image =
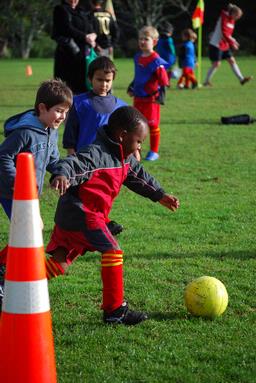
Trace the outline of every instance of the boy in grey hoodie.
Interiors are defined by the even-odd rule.
[[[59,153],[57,144],[58,136],[57,129],[64,120],[68,111],[72,104],[72,92],[61,80],[49,80],[42,83],[37,92],[34,109],[29,110],[11,117],[4,123],[4,133],[6,138],[0,146],[0,201],[7,215],[10,219],[14,181],[16,173],[16,156],[22,152],[29,152],[33,154],[35,163],[36,173],[36,178],[39,196],[41,194],[46,171],[53,173],[59,160]]]
[[[9,219],[11,218],[12,203],[14,182],[16,173],[16,158],[19,153],[24,152],[29,152],[33,154],[35,165],[37,187],[39,196],[41,194],[43,186],[46,170],[54,174],[59,159],[58,142],[58,134],[57,130],[66,117],[66,115],[72,104],[73,99],[72,92],[61,80],[47,80],[41,84],[37,92],[34,109],[29,110],[11,117],[4,123],[4,129],[5,139],[0,146],[0,203]],[[7,252],[7,247],[0,252],[0,265],[5,264]],[[2,292],[1,283],[1,274],[0,277],[0,301]]]

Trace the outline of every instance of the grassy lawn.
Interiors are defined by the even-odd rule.
[[[239,84],[227,64],[223,63],[213,80],[214,87],[194,90],[177,90],[175,80],[167,93],[166,105],[162,107],[160,160],[153,163],[144,162],[145,168],[159,180],[165,189],[180,198],[181,208],[174,214],[158,204],[145,199],[124,188],[114,205],[111,218],[124,225],[125,230],[118,238],[125,255],[125,294],[131,307],[149,312],[150,320],[136,327],[108,327],[102,323],[101,302],[100,259],[99,253],[87,253],[71,266],[69,275],[53,280],[49,283],[57,365],[59,383],[87,382],[92,383],[159,383],[250,383],[255,382],[256,370],[256,311],[255,288],[256,253],[255,234],[256,220],[255,211],[256,191],[255,187],[256,125],[220,125],[220,116],[247,113],[255,117],[256,79],[243,87]],[[23,61],[0,61],[0,118],[1,122],[0,143],[3,138],[3,123],[6,118],[33,106],[36,89],[41,81],[51,77],[53,64],[51,60],[30,60],[33,70],[33,77],[25,78],[25,68],[28,63]],[[213,276],[225,283],[229,296],[229,305],[224,315],[213,321],[193,317],[188,314],[183,302],[184,288],[189,281],[203,275]],[[48,186],[48,176],[40,205],[45,226],[44,237],[46,245],[51,232],[57,196]],[[133,60],[115,60],[119,71],[114,84],[114,94],[132,103],[126,94],[126,89],[133,76]],[[242,73],[256,77],[255,58],[238,58]],[[1,247],[8,241],[8,222],[1,209],[0,214],[0,243]],[[203,76],[208,68],[209,63],[206,58],[203,62]],[[144,145],[144,155],[148,149],[148,140]],[[63,129],[60,128],[60,148]]]

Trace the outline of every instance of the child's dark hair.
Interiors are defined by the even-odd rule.
[[[73,95],[71,90],[62,80],[58,79],[50,79],[42,83],[38,89],[34,106],[37,115],[39,115],[39,109],[38,107],[41,102],[46,105],[47,110],[54,106],[58,104],[65,104],[69,107],[71,107],[73,100]]]
[[[114,111],[111,115],[108,121],[108,124],[106,129],[110,136],[115,132],[119,130],[126,130],[127,132],[131,132],[137,129],[138,124],[142,122],[143,123],[148,124],[147,119],[135,108],[131,106],[123,106]]]
[[[172,24],[169,22],[165,21],[161,24],[162,25],[158,27],[158,32],[159,30],[160,35],[168,35],[173,33],[174,28]]]
[[[102,70],[106,73],[113,73],[113,78],[114,80],[117,70],[112,60],[107,57],[103,56],[99,57],[98,57],[90,63],[88,70],[88,77],[91,81],[93,77],[96,70]]]

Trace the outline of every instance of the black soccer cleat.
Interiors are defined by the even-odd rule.
[[[119,224],[118,223],[114,221],[111,221],[107,223],[107,226],[111,233],[111,234],[115,236],[116,235],[120,234],[123,230],[123,225]]]
[[[135,325],[143,321],[148,319],[148,317],[146,313],[133,311],[128,308],[128,303],[124,302],[121,306],[112,312],[110,313],[104,312],[103,317],[103,321],[108,324],[118,324],[131,325]]]
[[[252,80],[253,78],[253,76],[246,76],[248,77],[244,77],[241,81],[240,79],[240,84],[243,85]]]

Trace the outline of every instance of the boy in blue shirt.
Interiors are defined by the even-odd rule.
[[[115,78],[117,70],[113,62],[107,57],[103,56],[95,59],[90,65],[88,71],[88,77],[92,85],[92,90],[74,97],[73,105],[66,121],[63,139],[63,147],[67,149],[68,154],[73,154],[82,148],[90,144],[95,140],[98,129],[102,126],[107,124],[111,113],[122,106],[128,105],[124,101],[111,94],[112,83]],[[123,226],[113,221],[109,221],[108,226],[109,229],[113,235],[117,235],[123,230]]]
[[[113,62],[107,56],[103,56],[95,59],[90,65],[88,71],[88,77],[92,85],[92,90],[82,94],[74,96],[73,105],[70,111],[65,125],[65,129],[63,137],[63,147],[67,149],[68,154],[73,154],[85,146],[90,144],[95,140],[98,129],[107,123],[111,113],[120,107],[127,105],[124,101],[114,96],[111,92],[112,85],[116,75],[117,70]]]

